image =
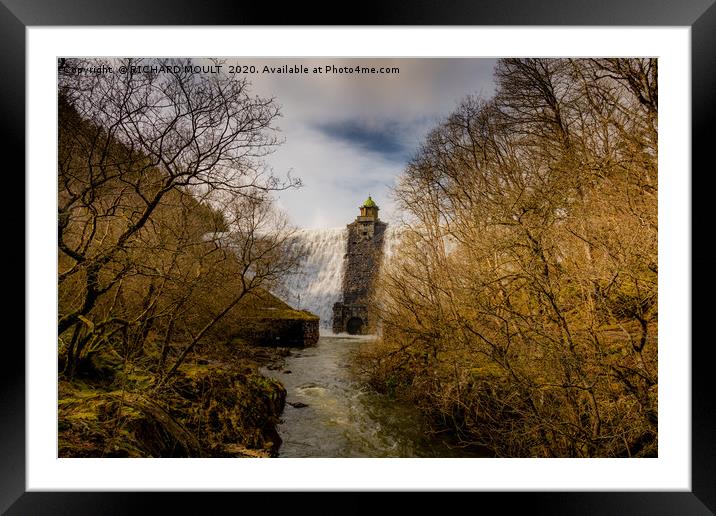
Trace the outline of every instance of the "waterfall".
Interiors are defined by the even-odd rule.
[[[342,299],[342,286],[344,271],[344,259],[347,247],[348,229],[344,228],[314,229],[306,229],[297,231],[293,238],[292,246],[304,256],[296,272],[289,275],[285,278],[280,292],[275,293],[294,308],[310,311],[321,318],[320,326],[323,331],[332,328],[333,305]],[[396,232],[388,225],[384,239],[384,255],[389,258],[393,253],[398,240]]]
[[[400,239],[401,229],[394,225],[388,225],[384,235],[383,254],[383,263],[385,263],[395,255]]]
[[[299,230],[294,236],[293,244],[304,256],[298,270],[284,280],[284,291],[282,299],[295,308],[307,310],[319,316],[321,320],[320,324],[322,329],[330,328],[332,320],[332,310],[333,304],[342,298],[342,286],[344,262],[347,240],[347,228],[340,228]]]

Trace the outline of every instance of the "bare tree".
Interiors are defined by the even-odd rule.
[[[382,274],[384,337],[381,350],[365,363],[379,388],[398,389],[468,441],[492,447],[499,455],[536,456],[626,456],[655,454],[657,430],[656,389],[657,248],[656,199],[656,61],[647,59],[596,60],[504,59],[496,65],[497,94],[491,101],[469,98],[430,134],[394,190],[399,204],[409,215],[403,245]]]
[[[60,112],[58,218],[59,269],[58,281],[60,293],[58,332],[66,346],[67,372],[71,375],[83,351],[118,333],[122,334],[139,329],[134,339],[141,342],[158,320],[169,320],[166,336],[172,336],[177,314],[185,307],[192,288],[177,294],[177,278],[189,272],[191,261],[213,260],[214,252],[203,239],[204,233],[216,233],[226,225],[220,209],[227,199],[251,198],[269,204],[269,192],[297,186],[299,182],[289,177],[281,181],[266,167],[262,159],[280,142],[273,124],[280,112],[274,100],[250,95],[248,81],[223,74],[194,74],[191,60],[135,60],[129,59],[87,63],[67,59],[60,71],[59,100]],[[129,73],[84,74],[71,72],[87,64],[124,67]]]
[[[205,305],[213,306],[210,318],[190,339],[167,372],[164,381],[172,376],[190,353],[213,328],[236,308],[245,297],[260,290],[268,290],[275,286],[289,273],[294,270],[302,257],[292,245],[294,230],[283,215],[275,211],[262,192],[256,191],[251,195],[236,196],[226,207],[225,213],[229,213],[228,232],[212,235],[210,239],[220,255],[222,264],[219,271],[213,270],[214,284],[205,284],[203,290],[214,300],[204,299]]]

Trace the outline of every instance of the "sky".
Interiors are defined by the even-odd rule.
[[[353,221],[358,213],[358,207],[370,194],[380,207],[380,218],[390,223],[397,215],[390,193],[391,187],[429,131],[452,112],[467,95],[492,96],[494,92],[493,77],[494,59],[381,59],[377,58],[345,59],[340,58],[274,59],[257,59],[228,60],[227,64],[255,65],[259,71],[265,66],[276,68],[282,65],[303,65],[310,70],[305,74],[271,73],[249,73],[252,94],[275,97],[283,116],[276,122],[285,141],[267,160],[278,176],[288,173],[303,180],[302,188],[277,193],[277,206],[286,213],[293,224],[302,228],[325,228],[342,226]],[[400,73],[389,74],[326,73],[326,65],[338,67],[399,67]],[[322,73],[313,73],[314,67],[322,67]]]

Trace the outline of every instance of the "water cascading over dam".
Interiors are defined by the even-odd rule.
[[[351,263],[349,243],[349,227],[322,229],[307,229],[298,231],[294,238],[294,246],[298,246],[298,250],[305,254],[297,271],[289,276],[284,283],[284,292],[280,293],[282,298],[293,307],[310,311],[320,317],[321,333],[330,333],[334,326],[334,305],[346,302],[350,304],[356,302],[365,292],[354,291],[356,282],[360,283],[362,274],[354,275],[351,281],[346,282],[346,265]],[[382,248],[378,250],[387,257],[391,255],[397,242],[397,233],[392,227],[381,228]],[[367,237],[373,235],[363,235],[362,225],[359,237]],[[375,275],[377,270],[370,273]],[[335,332],[346,331],[339,329]]]
[[[325,330],[331,327],[332,311],[333,304],[341,298],[344,267],[344,257],[346,250],[348,232],[346,228],[330,228],[326,229],[306,229],[298,231],[295,236],[293,245],[298,247],[298,250],[305,254],[298,270],[287,278],[284,285],[286,291],[282,297],[285,301],[295,308],[307,310],[319,316],[321,329]]]

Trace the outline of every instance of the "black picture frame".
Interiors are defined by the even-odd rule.
[[[19,157],[13,169],[4,163],[7,196],[25,192],[24,158],[25,138],[25,28],[32,26],[96,25],[442,25],[461,25],[690,26],[692,39],[692,179],[707,177],[709,134],[715,114],[716,70],[716,0],[604,0],[597,2],[590,0],[491,0],[483,1],[463,0],[444,2],[434,0],[363,2],[341,15],[335,5],[295,3],[282,9],[269,9],[265,3],[173,0],[85,0],[63,1],[41,0],[0,0],[0,106],[1,144],[4,156]],[[222,502],[230,504],[260,502],[291,510],[298,497],[306,507],[318,502],[318,495],[233,493],[124,493],[26,492],[25,433],[25,352],[16,339],[5,341],[3,369],[0,380],[0,511],[9,514],[141,514],[149,511],[149,504],[160,503],[164,513],[206,512],[209,507]],[[498,503],[502,510],[520,508],[539,514],[712,514],[716,512],[716,427],[713,416],[716,409],[711,378],[710,341],[692,337],[692,490],[688,492],[605,492],[450,493],[450,506],[457,507],[470,497],[469,503],[481,507],[490,502]],[[698,202],[698,195],[708,195],[708,188],[692,189],[692,235],[709,235],[706,202]],[[338,510],[357,513],[371,510],[374,494],[350,493],[358,502],[342,501]],[[709,303],[697,303],[692,294],[692,321],[708,320]],[[5,270],[24,269],[26,278],[30,273],[24,251],[12,255],[16,261]],[[15,242],[25,242],[24,216],[22,225],[8,223],[7,233],[16,232]],[[409,500],[426,508],[424,493],[412,493]],[[704,271],[705,259],[692,260],[692,278],[697,269]],[[708,276],[699,281],[703,292],[709,284]],[[696,244],[707,245],[692,239],[692,257]]]

